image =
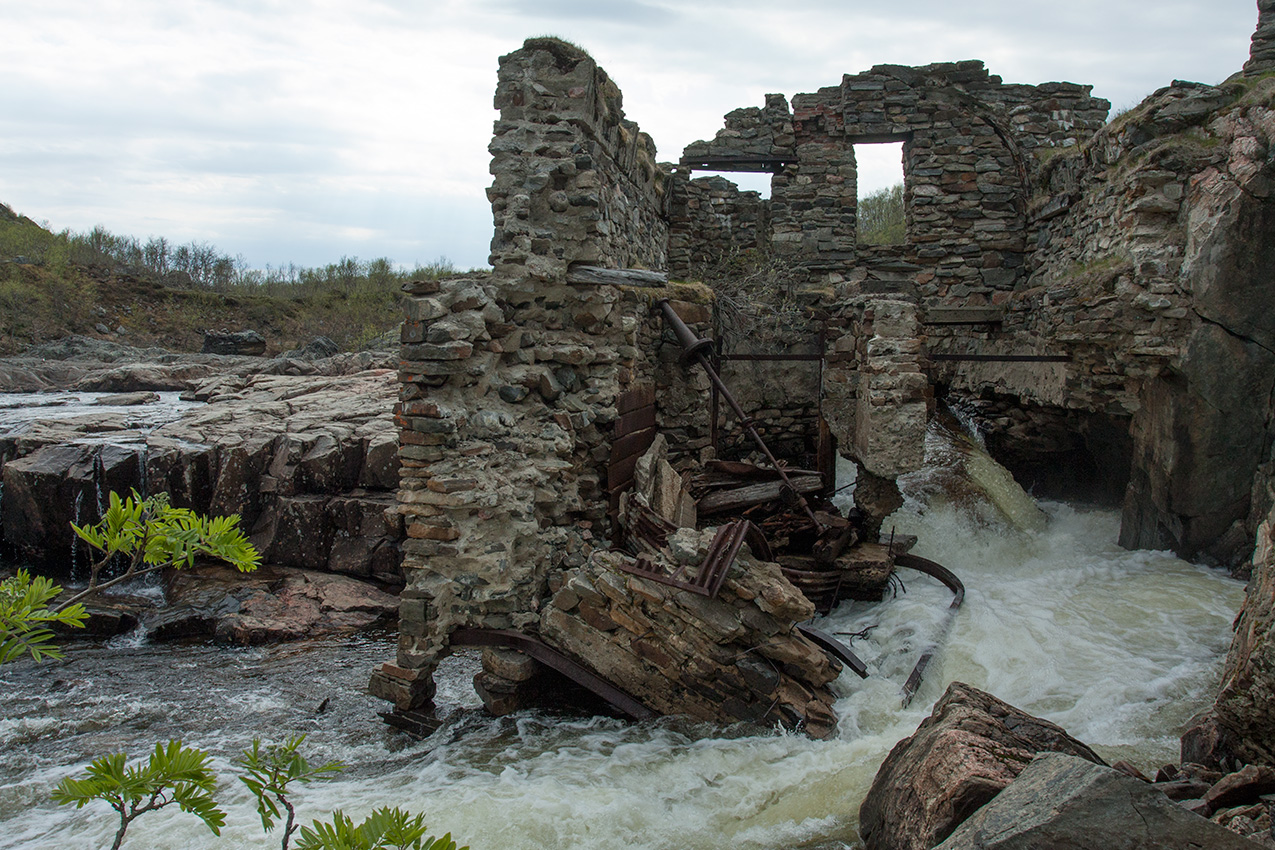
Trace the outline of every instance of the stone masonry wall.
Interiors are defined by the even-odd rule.
[[[745,163],[738,170],[776,169],[768,207],[772,253],[809,272],[811,280],[829,283],[874,281],[858,291],[922,297],[935,302],[1000,303],[1025,274],[1027,182],[1035,161],[1029,154],[1038,149],[1074,147],[1103,126],[1109,104],[1090,95],[1091,87],[1067,83],[1005,85],[976,61],[913,67],[882,65],[843,79],[840,85],[794,96],[791,117],[781,96],[768,95],[765,109],[735,110],[714,140],[695,142],[684,151],[683,164],[733,157]],[[903,142],[908,237],[905,246],[864,251],[856,237],[857,175],[854,144]],[[769,157],[769,163],[748,168],[747,158]],[[864,260],[884,273],[872,274],[861,267]]]
[[[668,181],[668,199],[667,216],[669,223],[668,268],[671,276],[677,279],[690,279],[698,268],[721,262],[741,251],[762,247],[767,233],[767,206],[756,191],[740,191],[735,184],[719,176],[692,179],[675,179]]]
[[[608,267],[666,268],[668,228],[662,213],[665,175],[656,165],[654,142],[623,114],[621,91],[585,52],[556,38],[529,39],[521,49],[501,58],[495,105],[500,111],[491,144],[493,185],[488,189],[495,225],[490,261],[497,277],[510,279],[525,276],[538,280],[559,281],[572,261]]]
[[[618,394],[651,378],[655,365],[635,345],[649,310],[649,297],[611,287],[576,287],[523,281],[499,283],[494,277],[414,284],[403,329],[400,402],[396,409],[401,467],[398,500],[405,522],[403,569],[408,583],[401,597],[399,658],[373,676],[372,689],[403,709],[423,706],[433,694],[430,674],[454,627],[521,628],[534,627],[553,571],[579,565],[606,531],[606,467]]]

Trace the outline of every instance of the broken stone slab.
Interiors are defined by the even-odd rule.
[[[1041,848],[1108,850],[1252,850],[1259,845],[1180,807],[1146,784],[1114,770],[1068,754],[1049,753],[1035,757],[1009,786],[965,821],[934,850],[1037,850]]]
[[[1009,785],[1039,752],[1061,752],[1101,766],[1106,764],[1095,752],[1051,722],[1032,716],[985,692],[959,682],[953,682],[914,734],[894,747],[881,766],[860,809],[860,833],[868,850],[927,850],[950,835],[968,817]]]
[[[742,552],[716,599],[619,571],[624,553],[596,553],[584,567],[571,571],[541,615],[539,632],[544,642],[585,664],[653,711],[667,715],[684,715],[713,723],[757,722],[801,729],[816,738],[827,737],[836,726],[830,682],[840,673],[840,665],[793,628],[813,615],[813,607],[781,574],[777,564],[757,561]],[[714,535],[711,531],[700,533],[698,556],[701,560]]]

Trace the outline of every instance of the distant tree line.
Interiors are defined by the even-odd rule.
[[[269,295],[279,297],[302,297],[335,291],[350,293],[363,289],[396,289],[402,283],[422,277],[438,277],[456,271],[446,258],[409,268],[401,267],[386,257],[364,262],[353,256],[319,267],[286,266],[251,269],[244,257],[225,254],[209,243],[194,241],[184,244],[174,244],[164,237],[151,237],[144,242],[136,237],[116,235],[100,225],[85,234],[66,230],[55,233],[0,204],[0,259],[56,268],[68,263],[79,266],[128,273],[179,288],[190,288],[229,293]]]

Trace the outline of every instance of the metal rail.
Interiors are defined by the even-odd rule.
[[[946,638],[953,624],[956,610],[962,605],[965,594],[964,585],[954,573],[937,563],[922,557],[904,553],[894,556],[896,566],[901,566],[921,572],[936,578],[951,590],[954,596],[947,610],[946,618],[934,640],[922,653],[902,689],[902,707],[906,708],[910,704],[921,684],[924,673],[928,665]]]

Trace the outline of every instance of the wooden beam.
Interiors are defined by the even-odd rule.
[[[759,504],[780,498],[785,487],[783,481],[771,481],[728,490],[720,490],[707,494],[696,503],[700,516],[735,510],[740,510]],[[802,494],[817,492],[823,487],[822,475],[808,475],[790,478],[795,489]]]
[[[665,287],[668,282],[668,273],[639,269],[614,269],[578,264],[573,264],[568,270],[566,279],[568,283],[580,285],[609,285],[639,287]]]

